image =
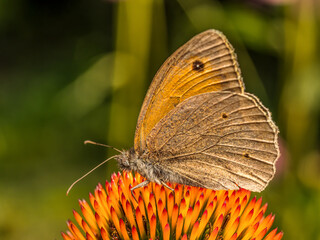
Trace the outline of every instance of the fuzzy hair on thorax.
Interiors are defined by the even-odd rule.
[[[160,183],[163,182],[180,183],[182,179],[177,174],[170,171],[160,164],[161,161],[157,161],[157,159],[150,159],[150,155],[145,152],[140,155],[131,148],[131,149],[123,151],[121,154],[116,156],[116,159],[121,170],[137,172],[148,180],[152,182]]]

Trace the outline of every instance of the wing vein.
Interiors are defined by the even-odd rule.
[[[216,124],[210,125],[209,126],[210,128],[214,128],[226,123],[231,122],[234,120],[241,119],[245,117],[250,117],[265,116],[262,114],[252,114],[250,115],[246,115],[238,117],[232,118],[227,119],[229,120],[223,120],[225,121]],[[242,123],[238,123],[234,124],[237,125],[237,126],[242,124],[244,125],[248,123],[249,124],[257,122],[258,123],[267,123],[264,121],[259,122],[261,121],[246,122],[248,121]],[[226,127],[233,126],[231,125],[225,125],[227,126],[223,126],[220,128]],[[229,105],[225,107],[228,107],[232,104]],[[251,130],[252,132],[256,130]],[[247,109],[243,109],[241,110],[245,110]],[[225,108],[220,109],[222,110]]]
[[[180,79],[181,84],[176,86],[174,89],[175,90],[176,90],[191,82],[192,82],[201,77],[205,75],[209,75],[211,76],[210,77],[206,79],[208,79],[216,77],[222,73],[213,74],[215,75],[211,75],[212,73],[225,68],[229,68],[233,66],[232,62],[228,65],[226,65],[222,67],[213,69],[209,71],[205,71],[205,70],[211,68],[211,66],[206,67],[205,66],[204,71],[202,74],[200,74],[197,72],[191,72],[191,74],[190,75],[190,71],[185,73]],[[233,68],[232,71],[226,72],[224,74],[235,72]],[[196,79],[192,77],[195,75],[197,75]],[[207,65],[205,64],[212,61],[208,61],[203,64]],[[179,74],[180,73],[180,69],[179,71],[175,74]],[[189,81],[186,79],[190,78]],[[181,68],[184,69],[184,67]],[[238,79],[237,79],[238,81],[240,80]],[[186,63],[185,65],[187,65]]]
[[[213,165],[206,162],[199,162],[197,159],[196,162],[203,164],[205,164],[214,168],[218,168],[223,170],[227,172],[241,177],[246,178],[255,182],[261,185],[262,185],[261,183],[256,180],[254,180],[251,178],[245,175],[242,175],[238,173],[231,171],[223,167]],[[253,175],[261,181],[265,183],[267,183],[267,181],[266,181],[255,175]],[[266,172],[259,170],[260,171],[266,173]],[[255,168],[250,168],[253,169]],[[268,172],[267,174],[269,174]]]
[[[215,60],[220,58],[220,59],[222,60],[215,63],[216,64],[222,64],[223,62],[227,62],[231,60],[232,60],[231,52],[227,52],[219,55],[217,54],[214,55],[216,56],[208,61],[204,62],[205,66],[209,66],[204,68],[204,70],[213,67],[209,65],[206,63],[210,63],[215,61]],[[183,82],[183,84],[187,84],[192,81],[194,81],[195,78],[191,78],[195,75],[199,75],[199,73],[197,72],[188,71],[183,75],[181,76],[180,81]],[[179,70],[175,72],[175,75],[185,71],[182,71],[187,68],[190,63],[186,62],[185,63],[185,64],[180,66]],[[235,70],[234,63],[229,63],[231,64],[227,66],[229,67],[233,67],[233,71],[230,72],[236,72]],[[216,68],[211,71],[206,72],[205,70],[204,73],[206,74],[210,73],[216,71],[217,71],[218,67],[216,70]],[[221,59],[222,58],[229,55],[230,55],[230,59]],[[181,87],[182,86],[178,85],[172,90],[175,90]],[[184,82],[186,78],[190,78],[190,80],[184,83]],[[214,54],[215,52],[214,53],[210,53],[210,54]],[[214,77],[216,76],[212,76],[210,77]],[[240,81],[239,79],[236,80]]]
[[[261,170],[262,169],[257,169],[251,166],[245,165],[241,163],[228,159],[227,159],[223,157],[217,156],[213,154],[205,152],[201,152],[201,154],[209,156],[215,158],[229,162],[233,164],[237,164],[245,167],[248,168],[255,170],[260,171],[264,173],[268,174],[270,174],[266,172]],[[221,167],[219,168],[226,169],[222,167]],[[199,160],[194,160],[197,161]],[[205,163],[204,161],[203,163]],[[214,166],[213,164],[212,166]]]
[[[207,150],[209,149],[216,146],[229,147],[241,149],[245,149],[245,148],[233,145],[226,144],[216,143],[216,144],[210,147],[210,148],[204,149]],[[277,155],[278,154],[270,151],[265,150],[257,149],[250,148],[250,150],[251,150],[264,153],[268,153],[273,155]]]
[[[202,183],[201,183],[197,180],[189,175],[188,176],[188,172],[190,175],[190,172],[186,171],[181,168],[176,167],[172,166],[168,166],[168,168],[172,169],[170,170],[175,169],[174,172],[176,172],[181,176],[186,177],[192,181],[196,182],[200,185],[205,187],[206,188],[211,188],[206,185]],[[225,186],[220,182],[216,180],[210,176],[210,178],[211,180],[219,185],[223,186],[226,190],[228,188]]]

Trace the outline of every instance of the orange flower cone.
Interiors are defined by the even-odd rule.
[[[227,240],[232,239],[279,240],[283,237],[283,232],[278,232],[277,228],[271,229],[275,216],[271,214],[265,216],[267,204],[261,206],[262,200],[255,197],[249,202],[250,192],[245,189],[224,191],[215,191],[207,189],[176,184],[167,184],[176,191],[173,192],[163,186],[153,183],[145,187],[134,190],[135,200],[132,195],[130,189],[144,180],[138,173],[133,177],[132,173],[122,172],[124,173],[113,174],[110,182],[106,182],[105,188],[99,183],[93,194],[89,194],[90,205],[84,200],[79,200],[82,216],[74,210],[73,212],[77,225],[68,219],[67,225],[69,230],[61,233],[64,240],[93,239],[137,239],[173,239],[177,240],[182,239],[189,240],[204,239],[222,239]]]

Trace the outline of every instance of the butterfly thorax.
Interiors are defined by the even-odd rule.
[[[132,149],[124,151],[119,155],[116,158],[118,162],[120,169],[127,171],[133,171],[137,172],[148,180],[152,182],[158,182],[156,183],[165,182],[180,182],[177,175],[170,172],[164,168],[159,164],[157,164],[157,159],[153,158],[146,152],[139,154]]]

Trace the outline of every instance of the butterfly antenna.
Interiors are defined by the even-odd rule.
[[[122,153],[122,151],[116,148],[115,147],[100,143],[95,142],[90,140],[86,140],[85,142],[84,140],[84,144],[89,144],[101,146],[109,148],[113,148],[112,149],[119,152],[120,153]]]
[[[78,179],[71,184],[66,193],[66,195],[68,195],[70,191],[73,187],[74,185],[87,176],[95,170],[107,162],[115,157],[116,156],[113,156],[105,160],[101,163],[99,164],[88,172]]]

